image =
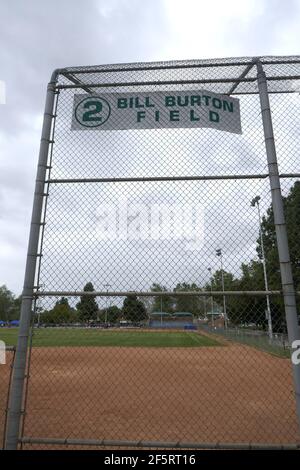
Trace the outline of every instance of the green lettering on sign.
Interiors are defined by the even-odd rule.
[[[166,96],[165,99],[165,106],[174,106],[176,103],[175,97],[173,96]]]
[[[195,115],[195,111],[193,110],[191,110],[190,113],[190,120],[193,121],[198,121],[201,119]]]
[[[135,100],[135,107],[138,108],[144,108],[144,104],[140,103],[139,97],[136,97]]]
[[[152,103],[151,102],[149,97],[146,97],[145,100],[145,106],[148,107],[153,107],[156,106]]]
[[[84,103],[84,109],[94,107],[94,109],[90,109],[90,110],[83,113],[82,120],[86,122],[87,121],[102,121],[102,117],[100,116],[96,116],[96,114],[101,113],[102,109],[102,103],[98,101],[91,100]]]
[[[179,111],[177,110],[174,110],[170,111],[170,121],[177,121],[181,120],[179,118]]]
[[[209,104],[209,100],[210,102],[211,97],[207,95],[203,95],[202,97],[204,101],[206,106],[210,105]]]
[[[224,100],[223,103],[223,110],[226,111],[226,110],[230,112],[233,112],[233,104],[232,102],[230,103]]]
[[[183,96],[185,97],[178,96],[177,98],[177,102],[178,106],[188,106],[189,102],[189,97],[187,96]]]
[[[201,106],[201,96],[199,95],[194,95],[192,96],[191,97],[191,106],[194,106],[195,104],[199,106]]]
[[[119,98],[117,101],[117,107],[120,108],[127,108],[127,99],[125,98]]]
[[[218,113],[213,111],[209,111],[209,119],[211,122],[215,122],[218,123],[220,119]]]
[[[213,98],[212,103],[215,108],[220,109],[222,108],[222,104],[221,100],[220,100],[217,98]]]
[[[141,122],[141,120],[145,118],[146,114],[145,111],[138,111],[137,114],[137,122]]]

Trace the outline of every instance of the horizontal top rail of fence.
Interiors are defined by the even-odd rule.
[[[295,83],[300,77],[300,56],[282,57],[278,56],[268,57],[261,57],[245,57],[237,59],[231,59],[179,61],[141,63],[73,67],[58,69],[58,76],[57,89],[80,88],[89,93],[95,93],[97,88],[112,88],[116,87],[129,88],[158,85],[170,87],[179,85],[183,87],[200,84],[219,84],[219,92],[226,94],[258,94],[256,75],[256,65],[259,61],[264,67],[268,80],[270,93],[278,92],[282,93],[295,92]],[[113,75],[113,80],[109,79]]]

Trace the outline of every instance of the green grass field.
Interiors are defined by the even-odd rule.
[[[34,329],[33,346],[35,347],[90,346],[107,347],[105,346],[124,347],[193,347],[222,346],[221,342],[195,332],[187,331],[162,331],[118,330],[108,330],[72,328],[49,328],[45,329]],[[18,330],[17,328],[0,328],[0,340],[4,341],[8,346],[16,345]]]
[[[266,335],[258,336],[246,334],[240,329],[238,334],[235,330],[227,330],[219,329],[216,331],[209,331],[206,328],[204,331],[217,338],[223,337],[231,342],[249,346],[254,348],[282,358],[289,358],[291,353],[287,343],[284,348],[282,344],[276,342],[270,343],[268,338]]]

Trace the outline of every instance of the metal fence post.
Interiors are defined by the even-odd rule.
[[[55,94],[55,87],[58,74],[58,70],[55,70],[48,85],[42,131],[37,172],[35,187],[31,224],[28,246],[27,257],[22,298],[20,322],[19,332],[14,365],[12,383],[9,402],[5,450],[13,450],[17,449],[18,445],[20,425],[22,413],[23,395],[26,368],[28,340],[32,313],[33,290],[35,278],[36,262],[39,243],[42,209],[43,211],[44,184],[46,175],[48,154],[50,140]]]
[[[282,288],[283,292],[288,335],[290,346],[296,340],[300,340],[300,333],[297,315],[296,299],[290,259],[288,241],[280,183],[273,130],[271,113],[268,92],[267,79],[261,63],[258,60],[257,65],[258,76],[257,74],[263,125],[268,166],[275,226],[281,275]],[[298,419],[300,425],[300,364],[297,365],[293,363],[293,371]]]

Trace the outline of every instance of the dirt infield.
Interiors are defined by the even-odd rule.
[[[73,438],[180,441],[199,442],[221,441],[226,442],[249,442],[292,443],[300,439],[297,426],[290,364],[288,360],[278,358],[245,346],[230,344],[224,347],[187,349],[109,348],[41,348],[33,350],[28,407],[25,430],[25,436]]]
[[[300,442],[296,418],[290,362],[245,346],[230,343],[223,347],[181,348],[82,348],[33,348],[29,395],[24,435],[28,437],[41,437],[132,440],[206,442],[233,442],[290,443]]]

